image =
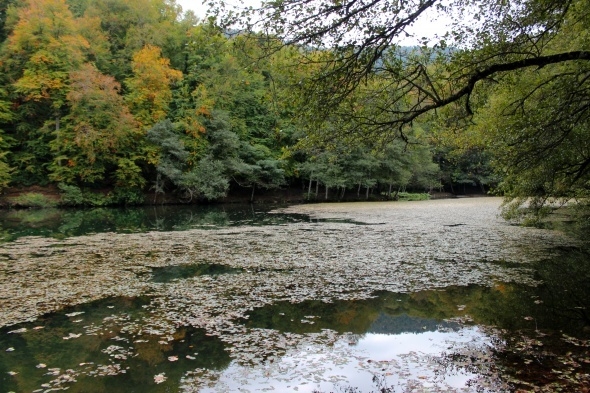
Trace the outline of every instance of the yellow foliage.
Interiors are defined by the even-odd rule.
[[[172,98],[171,84],[181,79],[183,74],[179,71],[171,68],[169,59],[161,57],[161,48],[151,45],[146,45],[133,56],[132,66],[133,76],[126,81],[126,83],[130,90],[127,100],[128,104],[136,118],[143,126],[150,126],[164,119],[168,111],[168,105]]]
[[[54,107],[59,107],[63,104],[68,84],[68,73],[78,68],[84,59],[84,52],[89,46],[87,40],[78,33],[78,27],[64,0],[28,0],[28,6],[19,9],[18,14],[19,19],[12,33],[8,38],[6,48],[11,57],[8,61],[7,66],[17,69],[23,69],[23,74],[14,84],[17,91],[22,94],[24,99],[33,101],[48,100],[53,100]]]

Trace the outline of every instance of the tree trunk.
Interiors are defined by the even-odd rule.
[[[309,200],[311,196],[311,189],[312,183],[313,171],[310,175],[310,177],[308,187],[308,197],[307,199]]]
[[[325,189],[325,200],[328,200],[328,194],[329,188],[326,184]]]
[[[345,195],[346,187],[342,187],[342,192],[340,198],[341,201],[343,199]]]
[[[60,115],[59,111],[56,111],[55,116],[55,126],[56,140],[58,147],[60,143]],[[61,159],[59,160],[58,161],[58,166],[62,166],[62,159]]]
[[[252,186],[252,191],[250,201],[250,203],[253,203],[254,199],[255,190],[256,186],[255,182]]]
[[[319,192],[319,180],[316,180],[316,186],[315,195],[315,199],[317,200]]]
[[[160,181],[161,175],[158,171],[154,188],[154,206],[157,202],[157,197],[160,187]]]
[[[361,197],[360,196],[361,183],[358,184],[357,193],[357,197]]]
[[[369,191],[370,189],[367,185],[366,192],[366,200],[370,199],[369,198]]]
[[[393,184],[391,182],[389,185],[388,195],[387,193],[387,199],[391,199],[391,195],[392,189]]]

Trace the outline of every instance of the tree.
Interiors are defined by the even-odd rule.
[[[215,200],[225,196],[229,187],[229,167],[236,167],[238,141],[231,132],[226,129],[227,124],[221,113],[220,119],[213,122],[209,129],[213,139],[209,144],[206,154],[195,163],[191,162],[190,152],[184,146],[182,132],[169,120],[161,121],[148,130],[147,139],[159,148],[159,155],[156,167],[157,175],[154,186],[156,200],[157,194],[166,192],[166,181],[175,188],[185,200],[190,201],[197,199]]]
[[[255,42],[243,41],[242,37],[230,38],[224,36],[218,26],[209,23],[197,26],[190,31],[185,74],[177,89],[171,106],[174,119],[184,128],[187,135],[187,147],[195,152],[194,161],[199,162],[198,167],[204,167],[204,156],[218,163],[213,166],[206,166],[208,173],[212,173],[211,168],[223,168],[214,172],[225,174],[226,178],[241,186],[252,188],[252,198],[256,188],[276,188],[284,183],[284,172],[280,158],[282,153],[277,138],[278,118],[268,98],[269,76],[264,64],[253,61],[254,53],[260,54],[261,50]],[[201,150],[203,139],[209,144],[206,149]]]
[[[433,109],[459,101],[466,105],[466,112],[472,112],[468,100],[477,83],[504,72],[589,58],[583,48],[556,53],[548,48],[549,43],[560,32],[568,17],[586,4],[585,0],[520,0],[512,2],[484,0],[454,0],[442,6],[442,0],[415,0],[405,1],[363,0],[348,2],[324,2],[287,0],[265,3],[257,11],[262,18],[247,18],[242,25],[250,29],[261,27],[282,39],[271,38],[269,42],[279,46],[295,44],[307,49],[326,48],[323,57],[301,57],[302,60],[324,65],[308,79],[307,92],[325,100],[324,105],[336,106],[370,78],[381,78],[390,82],[386,88],[391,100],[389,107],[381,109],[387,113],[400,100],[411,95],[414,106],[392,112],[389,125],[402,126]],[[453,30],[442,37],[435,37],[432,50],[409,53],[397,43],[400,36],[409,35],[408,29],[429,10],[443,13],[454,20]],[[453,44],[457,46],[443,52],[436,49],[446,49]]]
[[[221,62],[221,58],[226,54],[229,41],[213,23],[197,25],[187,30],[187,41],[181,51],[185,59],[183,66],[183,78],[177,83],[173,92],[173,98],[170,105],[170,117],[189,137],[185,142],[186,148],[191,152],[192,160],[196,162],[205,154],[203,148],[205,139],[203,135],[206,131],[204,124],[207,118],[215,108],[216,94],[209,91],[211,87],[215,88],[215,84],[208,81],[217,77],[214,69]]]
[[[62,118],[66,113],[66,96],[68,92],[70,72],[75,71],[84,62],[88,43],[79,33],[77,24],[64,0],[30,0],[23,3],[21,7],[10,9],[14,18],[10,25],[12,29],[2,48],[2,68],[9,86],[9,97],[13,103],[14,125],[10,131],[15,141],[11,160],[16,170],[15,177],[22,182],[35,182],[42,183],[47,181],[44,164],[50,160],[51,155],[48,146],[53,131],[59,134]]]
[[[50,177],[53,181],[68,183],[102,184],[110,177],[116,177],[117,187],[141,187],[144,182],[140,172],[131,170],[129,159],[132,155],[141,134],[137,124],[119,94],[121,87],[112,77],[103,75],[92,64],[84,64],[79,71],[72,72],[70,76],[70,90],[66,98],[70,109],[68,115],[64,117],[64,126],[50,144],[55,157],[50,165],[51,173]],[[116,173],[125,170],[125,176]]]
[[[437,176],[439,168],[433,161],[433,157],[429,147],[415,142],[411,144],[407,144],[399,139],[391,142],[383,149],[378,152],[377,156],[379,168],[378,169],[378,182],[387,187],[386,194],[388,198],[397,199],[399,192],[405,192],[408,187],[415,189],[430,190],[433,186],[438,184]],[[395,189],[395,194],[391,194]]]
[[[240,162],[236,167],[235,177],[240,185],[252,187],[252,191],[250,200],[253,201],[256,188],[272,189],[277,188],[285,183],[284,171],[281,167],[281,163],[279,159],[273,156],[272,151],[266,146],[262,144],[251,144],[248,142],[242,142],[239,152]]]
[[[349,126],[340,133],[360,139],[367,135],[404,138],[414,122],[446,106],[447,123],[460,132],[477,119],[472,116],[488,106],[496,106],[495,114],[510,112],[531,130],[542,126],[544,131],[518,132],[515,120],[503,125],[498,116],[486,125],[502,131],[493,134],[514,137],[513,145],[501,143],[496,168],[503,169],[509,180],[503,188],[510,196],[526,198],[534,188],[546,198],[563,195],[563,189],[573,186],[588,196],[590,169],[585,153],[577,154],[575,160],[549,168],[538,159],[548,150],[566,155],[571,151],[570,145],[581,138],[571,138],[577,129],[582,129],[590,107],[586,105],[590,54],[588,35],[590,3],[586,0],[524,0],[506,1],[484,0],[410,0],[406,1],[360,0],[341,2],[306,0],[283,0],[263,3],[256,18],[242,18],[244,28],[268,31],[273,51],[285,45],[298,44],[303,54],[321,50],[322,56],[301,56],[301,60],[316,67],[317,71],[296,86],[306,98],[311,116],[321,122],[328,116],[341,118]],[[396,41],[408,32],[408,28],[430,10],[442,13],[453,20],[451,31],[424,44],[421,50],[406,51]],[[360,112],[350,102],[356,91],[369,88],[380,105],[373,106],[372,113]],[[508,89],[513,80],[523,87],[510,92],[517,95],[500,103],[490,94],[496,85]],[[559,169],[563,177],[559,187],[537,187],[541,183],[547,183],[549,170]],[[556,99],[544,99],[544,112],[531,110],[540,95],[550,91]],[[519,156],[522,161],[511,170],[506,170]],[[538,185],[534,187],[514,187],[531,181]],[[526,88],[522,75],[528,75],[527,79],[532,85]]]
[[[149,127],[162,120],[167,116],[168,106],[172,98],[171,84],[182,78],[182,72],[170,68],[169,60],[161,56],[161,49],[155,46],[147,45],[133,56],[132,68],[133,76],[126,80],[126,85],[129,90],[126,100],[132,112],[141,125]]]
[[[173,68],[180,68],[184,59],[183,47],[186,39],[186,30],[195,24],[195,19],[189,16],[181,20],[180,16],[181,8],[174,0],[92,0],[87,3],[77,0],[73,2],[79,12],[83,12],[84,18],[99,21],[101,34],[104,38],[101,43],[107,50],[97,60],[97,66],[101,72],[113,76],[122,84],[131,74],[131,62],[133,55],[147,45],[151,45],[162,48],[164,57],[171,59]]]
[[[20,9],[19,14],[19,20],[8,40],[5,54],[11,57],[8,61],[9,66],[18,65],[17,71],[23,72],[14,83],[14,87],[17,93],[21,94],[24,101],[40,101],[49,100],[56,114],[56,128],[59,128],[59,120],[60,112],[65,102],[69,72],[78,68],[84,59],[84,49],[88,48],[88,43],[77,31],[77,26],[64,0],[30,0],[27,7]]]
[[[226,196],[229,188],[229,180],[225,173],[225,169],[222,162],[210,156],[205,156],[199,161],[194,169],[185,175],[179,185],[181,189],[185,191],[190,200],[197,197],[207,200],[216,200]]]
[[[166,182],[168,181],[177,186],[181,183],[184,169],[187,165],[187,161],[189,154],[186,150],[180,136],[175,127],[170,120],[164,120],[156,124],[147,131],[147,140],[158,147],[159,155],[156,161],[156,178],[153,187],[155,191],[154,202],[156,201],[158,194],[164,194],[166,189]]]
[[[7,140],[1,127],[0,129],[0,190],[8,185],[11,179],[12,168],[8,165],[7,156],[9,152],[10,144]],[[12,118],[12,114],[9,103],[5,98],[6,96],[6,91],[0,88],[0,128],[3,123],[9,122]]]
[[[516,218],[520,206],[526,203],[533,210],[525,210],[525,219],[531,222],[537,222],[540,213],[548,212],[547,202],[585,201],[590,195],[590,177],[588,173],[590,165],[590,113],[588,109],[589,98],[586,92],[589,86],[585,80],[590,76],[590,64],[562,64],[558,73],[553,70],[524,71],[514,76],[509,84],[504,82],[494,90],[493,99],[478,113],[476,126],[485,135],[486,143],[494,153],[495,165],[503,175],[501,189],[508,198],[506,202],[507,218]],[[520,93],[515,98],[514,92]]]

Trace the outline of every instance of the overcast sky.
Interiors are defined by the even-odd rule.
[[[414,24],[410,30],[410,32],[416,35],[419,39],[405,38],[399,40],[402,45],[414,45],[418,44],[421,37],[432,37],[437,33],[442,36],[448,23],[449,23],[447,18],[439,18],[435,21],[431,20],[434,13],[427,13]],[[202,0],[177,0],[176,2],[182,6],[183,10],[193,10],[199,18],[204,19],[207,13],[207,6],[203,4]],[[246,6],[250,5],[255,6],[261,3],[259,0],[245,0],[242,2],[239,0],[226,0],[226,3],[231,4],[241,4]]]
[[[202,19],[206,16],[207,8],[207,6],[203,5],[201,0],[177,0],[176,3],[181,5],[184,11],[185,10],[193,10],[198,17]]]

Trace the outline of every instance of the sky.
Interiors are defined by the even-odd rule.
[[[450,20],[445,18],[438,18],[438,20],[433,21],[434,12],[428,13],[414,24],[409,31],[418,37],[418,38],[400,38],[400,44],[405,45],[415,45],[419,44],[419,38],[423,37],[432,37],[436,34],[442,35],[447,28],[446,26],[450,23]],[[208,7],[203,4],[203,0],[176,0],[176,3],[182,6],[183,10],[193,10],[198,17],[202,19],[206,17]],[[259,0],[224,0],[229,4],[234,4],[246,6],[255,6],[261,3]]]
[[[193,10],[198,17],[202,19],[206,16],[207,6],[203,5],[201,0],[177,0],[176,3],[182,6],[182,9],[186,11],[187,10]]]

